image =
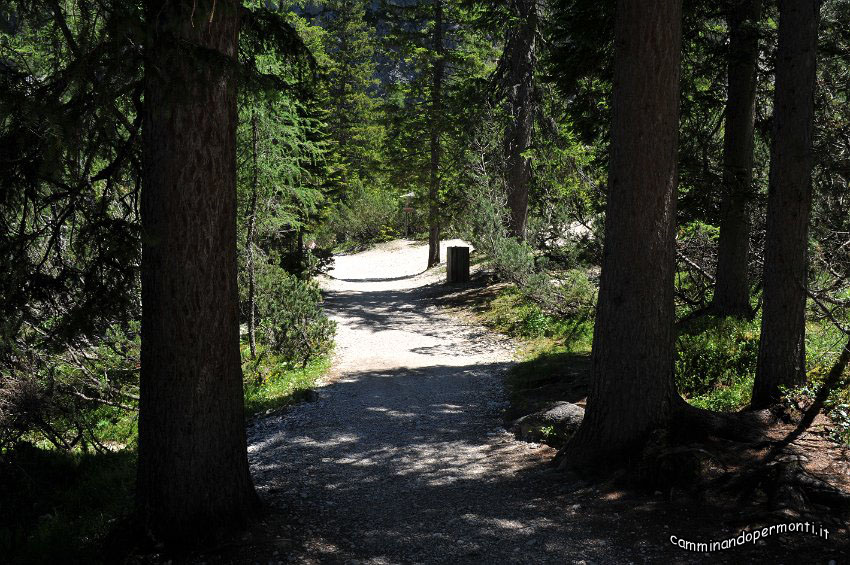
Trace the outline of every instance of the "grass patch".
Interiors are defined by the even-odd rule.
[[[128,523],[133,511],[136,470],[137,416],[136,412],[117,414],[106,406],[102,411],[96,411],[98,440],[112,448],[125,447],[119,451],[99,453],[76,451],[62,451],[26,442],[0,455],[0,560],[4,563],[79,563],[93,564],[113,562],[132,549],[122,537],[120,528]],[[274,356],[261,353],[256,362],[246,359],[243,364],[245,407],[248,417],[301,401],[331,365],[330,355],[316,358],[303,367],[294,367]],[[247,345],[242,358],[247,358]]]
[[[510,404],[504,417],[509,421],[537,410],[556,401],[578,402],[586,397],[590,363],[589,356],[592,339],[592,322],[559,319],[547,314],[536,304],[531,301],[512,284],[502,289],[495,295],[482,295],[486,302],[474,308],[480,319],[486,326],[516,339],[519,343],[519,362],[512,367],[505,378]]]
[[[680,333],[676,342],[675,374],[678,391],[693,405],[717,411],[737,411],[749,403],[757,363],[760,323],[758,319],[750,321],[711,316],[704,316],[689,323]]]
[[[243,362],[245,402],[246,416],[251,416],[278,409],[298,402],[306,398],[308,393],[314,387],[317,380],[327,372],[331,365],[331,354],[315,358],[302,367],[283,363],[273,355],[267,355],[259,350],[257,360],[253,361],[249,359]]]
[[[0,457],[0,555],[5,563],[102,563],[110,561],[102,552],[102,542],[118,523],[128,518],[132,510],[137,455],[131,450],[96,454],[58,451],[54,449],[41,449],[25,443]]]
[[[757,363],[761,320],[758,316],[750,321],[710,316],[704,316],[689,323],[678,337],[676,345],[676,382],[679,392],[694,406],[721,412],[738,411],[750,403]],[[806,334],[807,384],[798,391],[789,391],[789,397],[805,396],[818,387],[836,360],[847,338],[833,324],[808,322]],[[837,426],[841,428],[842,406],[850,407],[850,390],[846,388],[833,392],[827,405],[828,411],[836,408],[833,415]],[[846,426],[850,431],[850,417]]]
[[[521,339],[523,357],[530,359],[542,354],[555,351],[559,348],[574,353],[585,353],[590,351],[592,340],[592,321],[582,320],[559,319],[546,313],[536,304],[530,300],[515,286],[511,285],[503,289],[481,312],[482,321],[488,326],[500,332]]]

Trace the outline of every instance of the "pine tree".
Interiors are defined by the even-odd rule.
[[[328,65],[324,72],[330,111],[327,122],[329,134],[339,147],[340,154],[351,179],[347,184],[357,184],[357,178],[366,181],[374,179],[381,166],[381,159],[377,149],[381,146],[383,134],[378,118],[378,103],[375,96],[378,84],[375,47],[377,42],[374,26],[368,21],[367,6],[372,3],[366,1],[326,0],[317,21],[324,29],[324,50],[328,59]]]
[[[732,0],[727,18],[730,40],[728,59],[728,91],[725,120],[723,158],[723,180],[724,188],[721,206],[720,236],[713,308],[721,314],[745,317],[750,315],[750,288],[748,278],[749,260],[750,220],[749,204],[753,196],[753,144],[759,48],[758,26],[761,10],[761,0]]]
[[[428,268],[440,262],[440,231],[446,220],[445,203],[448,180],[457,175],[456,164],[462,160],[458,156],[468,149],[462,140],[468,140],[469,132],[464,125],[471,116],[477,116],[476,106],[486,95],[485,77],[491,72],[495,62],[493,42],[487,38],[477,23],[483,9],[475,2],[463,2],[459,0],[422,0],[415,2],[393,2],[385,0],[383,5],[388,31],[384,39],[387,50],[397,56],[397,61],[389,71],[390,82],[387,86],[387,160],[393,168],[390,177],[395,184],[427,195],[424,199],[428,207],[429,241]]]
[[[143,128],[144,168],[142,199],[143,246],[142,257],[142,333],[137,506],[141,525],[156,538],[177,544],[186,544],[228,528],[245,524],[257,502],[247,463],[239,337],[236,240],[236,150],[237,96],[233,69],[238,47],[240,3],[229,1],[165,2],[151,0],[145,5],[149,40],[145,53],[145,115]]]
[[[674,236],[677,175],[678,109],[681,45],[681,0],[618,0],[616,10],[612,136],[604,254],[593,343],[592,383],[585,418],[576,434],[565,447],[565,465],[606,465],[626,459],[632,451],[639,449],[649,432],[668,423],[677,397],[673,381],[673,300]]]
[[[808,248],[809,220],[812,201],[812,169],[813,125],[818,21],[820,0],[780,0],[780,12],[774,111],[774,138],[771,156],[764,268],[764,301],[758,361],[752,399],[752,407],[765,407],[780,400],[780,386],[796,386],[805,381],[805,316],[808,282]]]

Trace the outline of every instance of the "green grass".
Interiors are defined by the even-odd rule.
[[[19,563],[101,563],[109,561],[102,553],[102,542],[113,530],[115,526],[128,518],[132,510],[136,463],[136,453],[132,450],[101,454],[69,452],[31,447],[21,447],[0,459],[0,554],[4,562]]]
[[[523,356],[530,359],[540,354],[555,352],[559,348],[574,353],[589,352],[592,340],[592,321],[561,319],[546,314],[541,308],[526,297],[514,286],[509,286],[500,292],[482,311],[481,318],[486,325],[502,333],[522,340]]]
[[[45,445],[24,444],[0,456],[0,562],[21,563],[108,563],[114,560],[104,554],[104,548],[121,542],[119,533],[132,514],[136,471],[137,413],[122,413],[106,407],[94,411],[93,417],[99,418],[96,427],[99,441],[113,448],[124,448],[114,452],[98,453],[68,452],[49,448]],[[303,367],[293,367],[270,355],[261,355],[256,362],[247,358],[247,345],[243,349],[243,366],[246,418],[300,401],[331,365],[330,355],[315,359]],[[128,551],[127,547],[116,547],[115,552]]]
[[[751,399],[752,388],[754,380],[752,376],[747,375],[740,378],[736,378],[731,384],[720,385],[706,393],[689,397],[687,400],[691,405],[704,409],[721,412],[732,412],[737,411],[748,405]]]
[[[589,368],[589,356],[592,339],[592,322],[558,319],[545,313],[514,286],[508,286],[475,309],[484,324],[501,333],[514,337],[519,343],[519,361],[508,372],[506,383],[510,405],[505,415],[506,420],[512,420],[535,411],[551,402],[560,400],[577,402],[586,396]]]
[[[330,355],[313,359],[304,367],[293,367],[279,361],[276,357],[259,353],[257,362],[248,360],[243,363],[243,370],[245,377],[245,411],[248,416],[275,410],[300,401],[314,387],[317,380],[327,372],[331,365]]]
[[[511,413],[519,413],[534,407],[545,399],[574,401],[587,382],[578,377],[575,368],[580,367],[591,350],[593,321],[579,322],[549,317],[514,286],[503,289],[495,298],[478,308],[482,321],[492,329],[519,339],[520,345],[520,361],[508,375],[508,385],[512,401]],[[740,410],[749,404],[756,369],[760,328],[760,316],[751,321],[705,316],[691,322],[681,331],[676,343],[676,384],[680,393],[692,405],[716,411],[728,412]],[[832,367],[847,337],[829,323],[809,322],[807,326],[807,362],[809,387],[817,387]],[[850,429],[850,386],[834,392],[827,407],[834,410],[837,426]],[[850,441],[850,430],[842,434]]]

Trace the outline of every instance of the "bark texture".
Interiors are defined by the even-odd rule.
[[[650,431],[668,424],[676,397],[673,380],[673,317],[674,229],[676,204],[681,25],[681,0],[618,0],[616,10],[613,115],[608,198],[601,280],[592,354],[592,383],[585,418],[573,439],[567,444],[561,463],[566,466],[590,467],[616,465],[640,447]]]
[[[758,362],[752,400],[752,407],[764,407],[780,399],[779,385],[794,386],[805,381],[805,311],[807,283],[807,254],[809,222],[812,196],[812,146],[817,36],[820,0],[780,0],[779,5],[779,40],[777,56],[774,113],[774,137],[771,155],[764,268],[763,312]]]
[[[719,314],[746,317],[751,316],[748,254],[751,227],[749,206],[752,198],[753,160],[753,142],[759,47],[758,22],[760,17],[762,0],[731,0],[728,22],[730,41],[728,60],[728,96],[726,110],[724,141],[723,197],[721,204],[720,238],[713,308]]]
[[[537,61],[536,44],[538,25],[537,0],[515,0],[511,2],[512,14],[516,23],[508,34],[504,53],[507,69],[507,107],[511,120],[507,129],[504,148],[510,217],[509,234],[522,240],[526,239],[526,226],[530,186],[532,178],[531,160],[523,154],[530,149],[532,141],[533,120],[535,111],[534,88],[534,73]]]
[[[144,179],[142,198],[143,245],[142,266],[142,331],[137,508],[142,527],[155,538],[173,544],[189,544],[245,522],[257,502],[247,462],[239,340],[236,244],[236,89],[231,67],[237,48],[240,3],[231,0],[146,1],[148,36],[145,75],[145,113],[143,125]]]
[[[442,102],[442,91],[445,69],[445,49],[443,35],[443,0],[433,0],[434,19],[433,48],[435,58],[432,71],[431,114],[431,128],[430,151],[431,155],[430,170],[429,205],[429,250],[427,267],[430,268],[440,263],[440,210],[439,203],[442,115],[443,111]]]

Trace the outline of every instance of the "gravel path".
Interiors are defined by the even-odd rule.
[[[249,454],[258,491],[268,503],[299,517],[297,549],[287,557],[293,562],[350,563],[502,563],[629,562],[613,546],[610,517],[584,512],[580,491],[564,489],[563,478],[547,464],[554,452],[547,447],[515,441],[501,426],[500,411],[505,407],[501,380],[514,355],[509,342],[447,314],[434,304],[441,290],[442,268],[423,273],[428,247],[400,240],[360,254],[338,257],[332,277],[324,281],[328,311],[338,323],[336,372],[319,387],[317,400],[256,422],[249,430]]]

